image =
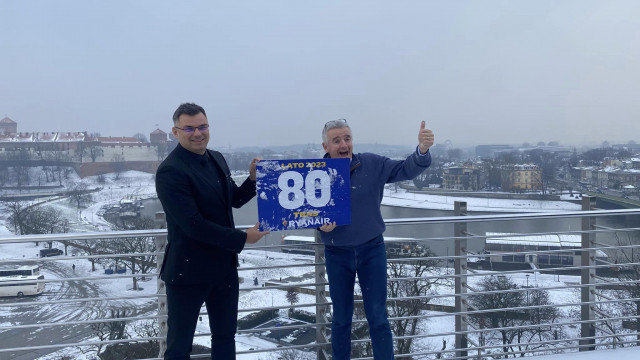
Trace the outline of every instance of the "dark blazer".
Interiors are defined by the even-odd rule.
[[[191,152],[178,145],[159,166],[156,175],[156,191],[166,214],[168,241],[160,277],[169,284],[192,284],[214,282],[218,279],[226,278],[230,271],[235,271],[238,263],[237,255],[244,247],[246,240],[246,232],[235,229],[232,212],[232,206],[238,208],[248,202],[256,193],[255,182],[247,178],[239,188],[232,179],[228,166],[222,155],[218,151],[208,150],[205,154],[216,166],[219,174],[223,174],[222,179],[214,179],[201,163],[203,156]]]

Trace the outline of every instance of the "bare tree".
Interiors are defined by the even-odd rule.
[[[165,142],[157,143],[156,146],[156,155],[157,153],[158,160],[164,160],[164,158],[168,155],[169,151],[169,142],[163,141]]]
[[[56,180],[56,174],[59,181],[60,186],[62,183],[62,175],[64,171],[70,167],[71,163],[71,157],[64,151],[60,150],[58,151],[53,151],[45,153],[45,159],[47,166],[43,166],[43,171],[45,175],[47,182],[51,182]]]
[[[439,274],[441,268],[437,267],[437,260],[395,261],[390,259],[388,267],[389,277],[395,280],[389,281],[388,290],[389,299],[394,299],[387,304],[389,316],[393,318],[406,318],[401,320],[394,320],[390,322],[393,333],[400,338],[396,342],[396,352],[401,354],[411,353],[415,345],[412,336],[420,333],[422,319],[417,316],[426,309],[430,299],[425,295],[434,294],[434,287],[439,284],[446,284],[446,280],[427,278],[429,274]],[[421,258],[435,256],[428,248],[421,254]]]
[[[92,162],[96,162],[96,160],[104,154],[101,143],[97,142],[90,142],[85,148],[85,150],[90,158],[91,158]]]
[[[81,205],[92,202],[92,196],[87,184],[83,182],[77,182],[72,186],[70,191],[68,192],[70,201],[76,204],[78,210],[80,209]]]
[[[5,184],[9,182],[9,167],[3,163],[0,163],[0,186],[4,186]]]
[[[539,178],[534,180],[539,181],[543,194],[546,194],[547,190],[554,181],[557,174],[557,170],[559,166],[559,161],[554,153],[546,152],[541,150],[537,151],[533,151],[529,152],[528,156],[530,161],[537,165],[541,171]]]
[[[279,350],[269,354],[269,359],[288,360],[309,360],[316,359],[316,354],[303,351],[295,349],[287,349],[283,350]]]
[[[20,235],[57,233],[62,231],[63,219],[60,213],[53,208],[40,206],[21,201],[3,203],[3,209],[9,213],[8,219],[9,229],[16,234]]]
[[[126,329],[126,321],[120,321],[108,320],[109,319],[117,319],[126,317],[126,309],[116,309],[112,308],[110,309],[101,309],[100,314],[109,321],[97,323],[92,323],[90,327],[94,334],[99,340],[101,342],[109,340],[116,340],[129,338]],[[84,354],[90,353],[94,353],[99,359],[107,360],[102,354],[107,345],[105,344],[99,343],[89,347],[88,349],[80,347],[80,351]],[[107,313],[111,315],[107,319],[107,314]]]
[[[156,249],[154,237],[142,236],[136,237],[129,237],[114,239],[108,242],[109,249],[114,253],[128,254],[153,253]],[[156,266],[154,255],[138,255],[136,256],[126,257],[119,259],[133,274],[138,273],[145,273],[152,269]],[[155,228],[155,223],[153,219],[149,217],[136,217],[113,226],[114,230],[138,230],[151,229]],[[133,276],[133,289],[138,290],[138,278]]]
[[[70,245],[78,249],[88,256],[97,255],[101,255],[105,253],[106,244],[108,244],[108,240],[95,239],[97,240],[75,241],[70,241]],[[92,266],[92,272],[96,271],[96,264],[99,260],[92,257],[88,259]]]
[[[22,187],[30,182],[30,175],[29,171],[30,167],[29,163],[32,157],[30,152],[26,149],[21,149],[13,151],[7,153],[7,160],[11,166],[13,170],[13,179],[18,187]]]
[[[550,346],[544,342],[560,339],[564,336],[563,326],[546,325],[556,323],[561,316],[560,310],[556,307],[550,307],[551,302],[550,300],[549,291],[538,288],[528,288],[525,295],[526,299],[526,304],[530,307],[527,311],[523,323],[532,325],[530,327],[518,330],[517,334],[518,350],[523,351],[529,351],[544,348]]]
[[[134,359],[151,358],[156,357],[159,352],[159,340],[153,340],[119,343],[108,345],[102,353],[104,360],[110,360]],[[151,338],[158,337],[159,333],[159,328],[156,320],[136,321],[129,329],[130,332],[132,329],[138,338]],[[197,349],[194,345],[193,353],[195,354]]]
[[[119,181],[121,173],[124,171],[125,167],[124,158],[122,155],[118,154],[114,154],[112,158],[112,166],[114,173],[114,179]]]
[[[9,202],[3,202],[2,205],[3,212],[8,213],[8,221],[7,221],[9,230],[18,235],[25,234],[26,226],[25,226],[27,214],[30,204],[24,201],[11,201]]]
[[[148,143],[148,140],[145,134],[141,133],[136,133],[132,136],[134,137],[140,142],[144,143]]]
[[[83,157],[88,156],[94,163],[100,157],[104,155],[104,150],[102,149],[102,145],[98,138],[101,135],[98,133],[93,133],[86,136],[85,140],[80,142],[77,144],[76,153],[80,158],[80,162],[83,162]]]
[[[500,188],[501,184],[501,172],[499,164],[495,160],[491,159],[483,159],[481,167],[481,174],[482,182],[483,186],[487,186],[491,189],[496,189]]]
[[[480,294],[472,296],[470,302],[473,308],[480,310],[496,310],[472,316],[473,321],[477,323],[479,328],[494,328],[500,335],[504,353],[509,353],[511,349],[510,345],[518,335],[518,330],[503,329],[521,324],[523,320],[522,312],[503,310],[504,309],[524,306],[526,303],[525,295],[521,292],[505,292],[503,291],[513,290],[518,288],[511,278],[503,275],[492,275],[482,279],[478,285],[480,290],[484,292],[493,292],[486,294]]]
[[[425,260],[421,258],[435,256],[428,247],[419,254],[420,258],[412,261],[394,261],[395,254],[389,254],[388,269],[389,282],[387,288],[389,300],[387,304],[388,315],[392,318],[409,318],[401,320],[391,320],[390,325],[394,336],[398,338],[396,342],[396,354],[412,353],[417,345],[411,336],[424,332],[423,324],[424,318],[419,318],[420,313],[427,309],[430,299],[424,295],[434,294],[435,284],[450,284],[447,280],[424,278],[431,274],[439,274],[440,270],[437,266],[438,262],[434,260]],[[352,357],[373,357],[371,342],[359,342],[352,345]],[[357,339],[370,338],[367,323],[353,327],[352,336]],[[362,303],[356,303],[354,309],[357,317],[364,313]],[[397,359],[407,359],[402,356]]]
[[[627,246],[631,245],[635,247],[626,247],[618,250],[615,259],[616,263],[621,264],[618,269],[620,280],[629,283],[620,285],[619,290],[615,290],[616,294],[613,295],[617,298],[627,298],[636,299],[640,298],[640,269],[640,265],[636,265],[640,262],[640,251],[637,247],[640,243],[640,237],[636,234],[624,233],[620,235],[616,234],[617,242],[619,246]],[[636,329],[636,338],[640,347],[640,301],[634,301],[632,302],[625,302],[619,303],[621,313],[634,319],[630,320],[627,327]]]

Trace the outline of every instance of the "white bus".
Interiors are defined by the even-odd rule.
[[[41,294],[44,290],[45,286],[45,282],[37,282],[37,280],[44,280],[44,275],[41,275],[39,266],[35,265],[26,265],[24,266],[10,266],[0,267],[0,297],[16,296],[19,297]]]

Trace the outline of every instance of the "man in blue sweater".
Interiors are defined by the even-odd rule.
[[[383,236],[385,226],[380,210],[384,184],[413,179],[432,164],[429,149],[434,144],[434,136],[432,131],[426,128],[423,120],[418,135],[418,147],[404,160],[394,160],[371,153],[354,154],[350,127],[344,119],[326,122],[322,133],[325,158],[350,158],[351,212],[351,225],[337,226],[333,223],[320,227],[322,240],[325,245],[326,266],[333,309],[333,317],[331,331],[333,360],[349,359],[351,350],[351,328],[354,305],[354,283],[357,274],[363,299],[365,312],[370,329],[371,341],[375,360],[390,360],[394,359],[392,335],[387,316],[386,300],[387,296],[387,270],[386,253]]]

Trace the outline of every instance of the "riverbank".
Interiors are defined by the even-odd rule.
[[[508,199],[484,198],[465,196],[436,195],[427,193],[423,193],[409,192],[404,189],[401,188],[397,189],[385,189],[382,204],[389,206],[436,210],[444,210],[453,211],[455,201],[460,201],[467,202],[467,211],[486,212],[548,212],[571,211],[577,211],[581,209],[581,205],[566,201],[535,200],[519,199]]]

